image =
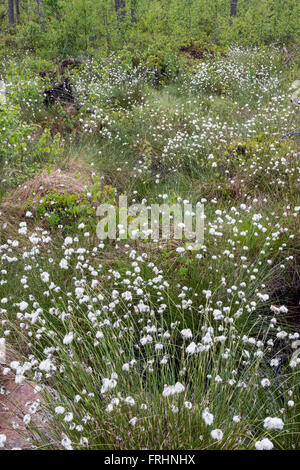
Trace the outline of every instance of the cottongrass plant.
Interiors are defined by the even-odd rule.
[[[149,240],[99,242],[85,220],[79,220],[74,209],[72,221],[59,220],[55,227],[49,222],[57,207],[48,192],[47,214],[37,208],[37,193],[24,202],[24,211],[18,196],[18,217],[10,210],[8,222],[0,209],[0,339],[4,338],[11,353],[3,373],[18,384],[31,383],[38,398],[23,415],[26,437],[30,436],[37,449],[299,449],[299,334],[288,296],[277,298],[281,286],[294,287],[299,261],[299,154],[296,140],[282,137],[297,126],[297,111],[289,99],[289,80],[295,78],[292,71],[283,74],[275,50],[255,51],[233,48],[227,57],[196,63],[160,90],[153,88],[151,71],[124,65],[118,56],[104,62],[93,60],[87,68],[71,75],[76,100],[82,106],[74,118],[76,124],[69,135],[58,123],[71,121],[69,111],[59,104],[50,111],[42,106],[42,81],[12,72],[7,78],[7,109],[2,115],[7,153],[1,176],[4,191],[16,185],[16,174],[30,175],[38,170],[32,162],[54,164],[75,153],[86,164],[77,166],[112,187],[112,194],[127,194],[129,203],[205,204],[205,244],[197,252],[179,241]],[[34,159],[27,139],[36,147],[35,133],[41,136],[44,129],[59,136],[53,148],[45,141]],[[93,189],[85,190],[87,204],[91,204]],[[13,207],[14,198],[20,192],[9,196],[6,207]],[[25,129],[14,147],[16,129]],[[7,444],[5,434],[0,436],[0,448]],[[18,125],[4,116],[17,116]]]
[[[171,281],[145,251],[140,253],[127,244],[126,248],[114,247],[123,262],[114,268],[105,266],[105,258],[109,253],[103,243],[92,245],[87,233],[79,238],[65,237],[59,257],[46,259],[44,254],[52,240],[48,233],[42,230],[26,235],[23,225],[20,230],[30,243],[31,247],[10,241],[0,249],[3,262],[8,266],[2,271],[4,291],[19,256],[24,260],[24,273],[19,280],[23,287],[17,296],[12,292],[5,297],[1,295],[1,312],[3,336],[23,352],[23,360],[12,361],[5,369],[5,375],[14,373],[17,385],[30,380],[42,402],[37,401],[23,417],[24,425],[37,447],[75,449],[248,449],[299,448],[299,415],[298,411],[299,361],[293,354],[300,335],[282,327],[281,318],[287,307],[268,305],[265,315],[257,315],[257,297],[263,303],[268,303],[268,294],[244,290],[238,310],[229,295],[229,303],[219,300],[221,291],[204,290],[195,297],[190,289],[178,284],[176,297],[171,290]]]

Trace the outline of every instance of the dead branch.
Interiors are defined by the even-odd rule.
[[[294,64],[295,64],[295,62],[293,58],[289,52],[286,47],[283,47],[282,56],[283,54],[284,61],[284,65],[286,65],[290,62]]]

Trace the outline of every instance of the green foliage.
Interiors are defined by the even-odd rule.
[[[39,24],[34,21],[29,21],[23,25],[19,28],[19,32],[18,37],[20,45],[34,51],[41,49],[44,44],[45,40],[44,36],[42,33],[42,28]]]
[[[297,66],[283,67],[280,47],[260,46],[266,42],[292,41],[297,38],[296,1],[238,1],[238,15],[229,27],[229,0],[141,0],[135,3],[137,23],[132,24],[129,6],[121,23],[117,20],[113,1],[47,0],[42,1],[42,25],[38,25],[35,3],[24,0],[21,22],[10,35],[1,35],[0,55],[6,43],[7,60],[2,61],[0,71],[6,82],[7,99],[0,109],[0,194],[9,196],[0,212],[1,266],[0,296],[2,327],[0,333],[19,353],[18,359],[24,379],[41,386],[42,400],[52,416],[45,429],[36,429],[34,416],[25,431],[37,437],[37,447],[54,447],[131,449],[152,448],[251,449],[268,435],[276,449],[299,447],[299,407],[290,404],[292,399],[299,402],[299,369],[288,365],[293,352],[293,341],[299,338],[294,299],[290,300],[288,280],[299,297],[299,162],[296,143],[288,131],[298,128],[295,104],[290,102],[289,86],[296,78]],[[127,194],[129,203],[142,204],[145,209],[153,203],[203,202],[205,206],[205,245],[198,251],[189,250],[182,240],[123,240],[100,242],[96,237],[96,207],[105,202],[116,208],[118,225],[117,194]],[[56,58],[81,54],[90,56],[81,69],[67,71],[75,98],[75,106],[59,102],[48,108],[43,103],[43,91],[55,83]],[[44,185],[45,168],[71,169],[72,159],[84,162],[78,166],[78,186],[57,178]],[[30,182],[18,192],[16,205],[11,188],[44,170],[32,194]],[[178,396],[163,397],[164,384],[173,385],[180,380],[185,390]],[[284,431],[268,430],[263,423],[268,416],[283,418]],[[112,375],[117,377],[116,390],[100,391]],[[207,407],[214,415],[213,427],[207,426],[202,417]],[[220,441],[213,441],[211,431],[216,428],[225,433]],[[254,43],[259,47],[231,47],[231,42]],[[50,78],[38,79],[39,72],[50,71]],[[200,349],[195,355],[186,348],[193,345]],[[190,48],[196,48],[200,57],[191,57]],[[183,337],[185,328],[191,328],[192,337]],[[66,415],[54,411],[63,405]]]
[[[20,106],[14,105],[0,107],[0,128],[1,132],[0,153],[0,168],[2,181],[0,197],[7,186],[10,187],[15,186],[30,176],[41,167],[41,163],[45,161],[53,161],[58,158],[62,151],[61,143],[59,134],[52,139],[49,129],[42,129],[39,125],[27,122],[22,119],[22,114]]]
[[[299,167],[294,143],[281,138],[296,115],[287,91],[293,71],[282,68],[277,60],[279,49],[229,48],[225,57],[221,46],[209,47],[203,40],[192,43],[207,52],[201,60],[189,59],[184,52],[179,58],[161,43],[133,53],[130,45],[107,59],[97,57],[87,62],[84,68],[69,73],[76,100],[82,106],[78,112],[59,102],[48,110],[41,102],[46,84],[35,77],[42,68],[51,69],[51,63],[28,55],[6,71],[7,102],[1,111],[0,126],[3,138],[0,148],[4,168],[0,182],[10,179],[10,187],[45,167],[51,160],[57,166],[61,154],[92,162],[87,171],[90,187],[69,184],[57,177],[45,190],[42,176],[32,201],[21,199],[20,217],[11,214],[15,227],[3,229],[2,262],[0,293],[3,333],[33,367],[32,371],[26,370],[26,379],[44,387],[43,400],[53,417],[45,434],[39,429],[37,445],[50,447],[64,446],[64,434],[76,449],[85,445],[65,417],[54,412],[58,405],[73,413],[73,423],[83,423],[88,414],[92,419],[85,424],[84,432],[89,448],[187,448],[252,449],[259,440],[269,435],[275,448],[300,446],[295,430],[299,425],[298,411],[287,402],[297,400],[298,368],[289,369],[284,362],[274,369],[270,362],[282,347],[288,361],[291,355],[292,329],[287,328],[287,342],[281,347],[274,339],[282,333],[283,317],[270,310],[270,305],[279,305],[273,291],[296,273],[287,273],[287,267],[296,261],[296,237],[299,232]],[[185,240],[119,240],[100,243],[96,236],[96,208],[102,201],[117,207],[115,187],[131,201],[148,206],[153,202],[205,201],[205,244],[199,252],[183,248]],[[269,416],[282,416],[285,434],[265,430],[263,422]],[[164,384],[173,385],[179,381],[185,386],[180,396],[163,396]],[[102,393],[104,378],[111,376],[116,373],[118,388]],[[208,406],[214,417],[213,428],[205,425],[202,413]],[[221,441],[213,441],[210,433],[215,427],[225,433]],[[53,370],[43,375],[45,358],[53,361]],[[160,87],[154,86],[155,71],[160,72]],[[182,332],[190,327],[193,339],[184,338]],[[202,347],[194,356],[187,348]],[[135,407],[127,404],[127,397],[135,400]],[[26,311],[20,309],[23,301],[28,301]],[[71,344],[66,339],[70,332],[74,335]],[[262,381],[267,378],[271,384],[265,388]],[[12,194],[8,208],[15,206]],[[260,300],[266,292],[269,303]],[[86,162],[77,172],[84,173]],[[117,226],[122,222],[117,211]],[[33,431],[34,419],[27,428]],[[130,215],[129,222],[139,222]],[[274,351],[269,347],[273,337]],[[102,429],[95,434],[95,425]],[[57,391],[50,396],[48,389]]]
[[[77,221],[79,223],[83,222],[94,228],[95,224],[95,218],[96,212],[94,208],[90,206],[90,202],[85,193],[79,194],[69,194],[68,192],[60,193],[56,190],[52,192],[48,192],[46,196],[39,200],[39,203],[36,212],[37,218],[47,218],[49,225],[56,227],[62,225],[66,231],[72,230]],[[90,223],[93,219],[94,224]]]
[[[54,141],[50,142],[50,131],[46,130],[42,131],[37,125],[20,121],[21,113],[19,106],[12,106],[10,107],[3,107],[0,111],[1,145],[2,165],[6,159],[16,162],[33,159],[44,154],[51,154],[55,156],[59,151],[59,136]],[[38,134],[38,137],[32,146],[31,140],[34,134]]]
[[[231,29],[227,31],[226,37],[230,40],[239,41],[240,39],[247,44],[257,44],[273,42],[287,42],[299,37],[299,15],[300,11],[299,2],[292,0],[288,0],[283,2],[278,0],[256,0],[250,3],[244,0],[238,2],[238,8],[239,12],[238,16],[234,21]]]
[[[93,185],[89,187],[87,191],[84,191],[78,194],[73,194],[66,191],[61,193],[56,190],[47,192],[45,196],[37,199],[38,204],[35,210],[35,214],[38,219],[43,219],[47,221],[51,227],[63,227],[64,231],[69,232],[77,232],[78,224],[83,223],[86,229],[94,232],[98,221],[96,217],[96,208],[95,204],[106,203],[113,203],[115,198],[115,190],[109,186],[102,187],[99,181],[95,180]],[[28,208],[31,208],[30,203]]]
[[[50,46],[50,52],[52,50],[56,57],[65,57],[89,52],[92,47],[93,41],[93,37],[96,33],[96,15],[97,11],[92,0],[72,0],[67,2],[58,2],[59,6],[59,16],[50,16],[48,20],[49,22],[49,27],[46,35],[49,42],[53,46]]]
[[[88,55],[97,51],[103,54],[129,47],[133,57],[138,53],[144,53],[148,56],[160,56],[161,49],[177,51],[188,42],[207,41],[225,45],[232,43],[255,44],[296,42],[299,38],[299,2],[295,0],[254,0],[250,2],[246,0],[238,0],[237,17],[230,22],[230,0],[142,0],[134,3],[134,17],[136,21],[132,21],[132,1],[125,0],[125,15],[121,21],[116,14],[114,0],[99,0],[95,2],[88,0],[44,0],[41,5],[42,22],[38,23],[35,2],[23,1],[27,6],[21,12],[20,22],[9,36],[3,36],[0,42],[13,45],[17,41],[20,47],[38,52],[44,57],[59,58],[75,55]],[[6,10],[0,10],[0,23],[7,25]]]
[[[15,64],[11,68],[7,70],[7,78],[9,81],[6,91],[9,101],[14,106],[19,107],[25,119],[30,119],[37,111],[42,104],[44,98],[43,93],[45,86],[45,82],[31,72],[24,72],[24,70],[19,64]],[[23,66],[26,66],[27,61],[25,59]]]

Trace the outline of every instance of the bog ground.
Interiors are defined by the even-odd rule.
[[[71,55],[80,46],[71,39],[53,42],[53,48],[65,43],[75,49],[48,58],[50,32],[59,26],[44,27],[46,42],[24,51],[19,41],[27,33],[24,24],[9,34],[19,47],[13,49],[7,36],[0,72],[5,93],[0,100],[0,347],[7,351],[0,367],[0,448],[55,449],[185,449],[284,450],[299,449],[300,247],[299,73],[297,46],[290,46],[283,52],[282,37],[270,44],[267,37],[246,45],[245,23],[232,17],[234,31],[219,11],[220,35],[227,31],[232,37],[192,41],[161,54],[137,58],[129,48],[139,44],[131,38],[127,49]],[[191,250],[185,240],[147,238],[137,222],[138,237],[100,241],[96,234],[98,205],[106,203],[118,210],[119,195],[127,195],[129,204],[203,204],[205,215],[204,244],[197,250]],[[126,39],[125,19],[111,29]],[[216,16],[207,17],[207,29]],[[286,30],[289,42],[294,31]],[[141,19],[136,9],[138,29]]]

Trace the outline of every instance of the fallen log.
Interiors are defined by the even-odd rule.
[[[44,100],[44,104],[48,107],[52,105],[56,102],[58,101],[64,103],[74,103],[74,98],[72,88],[68,78],[64,78],[60,83],[56,84],[50,89],[46,89],[44,92],[45,99]]]

